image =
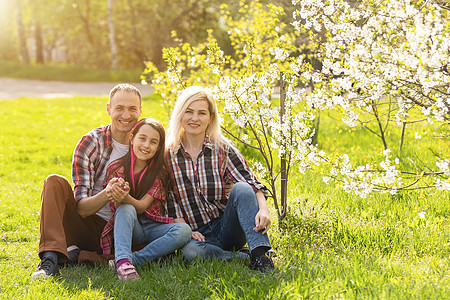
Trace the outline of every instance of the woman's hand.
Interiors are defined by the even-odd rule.
[[[256,232],[258,232],[261,230],[265,230],[261,233],[263,234],[267,233],[271,225],[270,214],[269,216],[269,211],[265,209],[260,209],[255,217],[255,224],[256,226],[252,229]]]
[[[192,238],[195,240],[205,242],[205,238],[201,233],[197,231],[193,231],[192,234]]]

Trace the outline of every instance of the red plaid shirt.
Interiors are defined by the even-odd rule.
[[[163,186],[160,182],[159,178],[155,178],[153,185],[147,193],[155,198],[154,200],[143,214],[147,217],[155,221],[163,223],[174,223],[173,218],[167,217],[165,203],[165,191]],[[112,216],[108,222],[105,226],[101,236],[100,243],[104,254],[110,254],[113,252],[114,240],[114,236],[113,232],[114,226],[114,214],[116,210],[115,205],[110,201],[110,205]],[[113,177],[119,177],[124,178],[123,171],[123,167],[117,170],[107,178],[106,185]],[[114,163],[111,163],[108,167],[108,169],[114,166]]]
[[[237,148],[230,144],[226,144],[221,147],[217,148],[211,143],[207,135],[204,141],[202,150],[197,159],[197,164],[194,163],[191,157],[184,149],[182,144],[174,150],[170,150],[167,156],[170,173],[173,185],[173,189],[171,197],[173,201],[167,201],[169,216],[176,218],[183,217],[193,230],[195,230],[209,223],[214,219],[220,216],[224,212],[228,199],[225,192],[225,186],[227,182],[239,182],[241,181],[249,183],[255,191],[262,190],[267,197],[267,191],[266,187],[256,180],[246,161]]]
[[[92,130],[81,138],[77,144],[73,153],[72,168],[72,178],[74,185],[74,196],[76,201],[93,195],[94,186],[96,181],[101,175],[104,168],[109,160],[112,150],[112,142],[110,125],[106,125]]]

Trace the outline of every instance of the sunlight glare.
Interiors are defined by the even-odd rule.
[[[4,22],[2,21],[5,21],[5,19],[10,18],[12,13],[13,13],[13,2],[15,1],[4,0],[0,0],[0,24]]]

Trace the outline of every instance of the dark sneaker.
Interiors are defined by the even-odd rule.
[[[274,269],[274,264],[271,258],[270,258],[265,255],[262,255],[258,257],[252,257],[251,260],[249,267],[251,269],[260,271],[264,273],[268,272],[272,272]]]
[[[78,258],[81,251],[81,250],[78,246],[74,245],[67,247],[68,256],[69,260],[68,259],[68,264],[78,264]]]
[[[44,257],[38,266],[38,269],[30,276],[33,278],[41,278],[45,279],[50,277],[59,275],[59,271],[58,264],[48,257]]]

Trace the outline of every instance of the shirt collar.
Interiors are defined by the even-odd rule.
[[[105,147],[107,148],[112,146],[112,141],[111,128],[111,124],[107,125],[106,124],[105,135]]]
[[[214,144],[212,143],[210,138],[208,134],[206,134],[203,143],[203,148],[208,148],[212,150],[214,148]],[[179,144],[174,150],[174,154],[178,153],[182,148],[185,152],[184,147],[182,143],[180,138],[180,142]]]

